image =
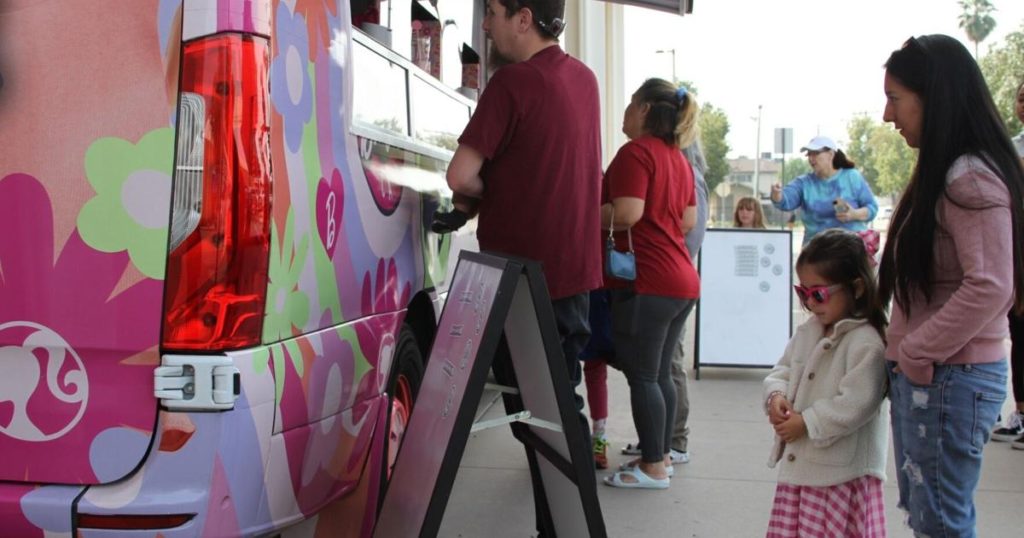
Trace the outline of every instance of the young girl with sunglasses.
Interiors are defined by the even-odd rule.
[[[797,329],[778,363],[764,381],[764,407],[777,436],[767,465],[779,468],[779,477],[767,537],[821,536],[872,537],[886,536],[882,484],[885,479],[888,431],[884,401],[886,378],[883,337],[886,321],[868,255],[861,238],[849,231],[834,229],[817,234],[798,256],[796,270],[800,283],[794,289],[811,318]]]

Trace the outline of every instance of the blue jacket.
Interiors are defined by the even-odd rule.
[[[802,207],[802,220],[806,230],[803,242],[805,244],[818,233],[828,228],[843,228],[853,231],[860,231],[868,228],[868,223],[875,218],[878,211],[878,205],[865,179],[856,169],[841,169],[833,176],[826,180],[819,179],[813,172],[800,176],[783,188],[781,201],[772,203],[777,208],[784,211],[792,211]],[[843,222],[837,220],[833,202],[837,198],[843,198],[852,209],[867,207],[869,211],[867,221]]]

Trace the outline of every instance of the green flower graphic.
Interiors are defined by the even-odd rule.
[[[78,216],[77,224],[82,238],[88,245],[100,251],[111,253],[127,250],[133,265],[146,276],[157,280],[164,279],[174,148],[174,131],[170,128],[161,128],[148,132],[136,145],[124,139],[112,137],[101,138],[92,143],[85,154],[85,169],[88,180],[97,194],[84,205]]]
[[[294,245],[294,212],[289,210],[284,231],[283,244],[279,247],[279,236],[275,223],[271,227],[270,254],[268,276],[268,286],[263,334],[263,342],[270,343],[290,338],[296,335],[292,328],[303,329],[308,321],[310,314],[310,304],[308,296],[298,288],[298,282],[306,261],[309,239],[308,233],[302,237],[296,249]]]

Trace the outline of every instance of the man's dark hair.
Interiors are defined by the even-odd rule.
[[[565,27],[564,13],[565,9],[565,0],[497,0],[506,10],[506,17],[510,18],[524,8],[530,9],[533,15],[534,24],[542,36],[556,38],[561,34]]]

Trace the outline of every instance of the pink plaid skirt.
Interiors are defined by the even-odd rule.
[[[778,483],[766,538],[877,538],[886,536],[882,481],[874,477],[864,476],[838,485],[822,487],[799,486],[783,483]]]

